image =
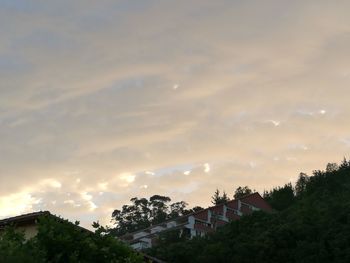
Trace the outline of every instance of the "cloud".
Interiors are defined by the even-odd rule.
[[[19,213],[30,212],[34,205],[38,204],[41,200],[35,198],[26,192],[20,192],[18,193],[14,193],[9,195],[3,196],[0,197],[0,217],[2,218],[8,216],[14,216],[18,214]]]
[[[202,166],[204,166],[204,171],[205,173],[209,173],[210,171],[210,167],[209,163],[206,163]]]
[[[350,51],[348,3],[318,3],[283,1],[179,1],[95,1],[73,1],[57,1],[39,4],[33,1],[5,1],[0,12],[0,22],[4,27],[0,44],[0,75],[2,79],[0,87],[0,177],[1,183],[0,212],[2,216],[38,209],[47,209],[72,219],[79,219],[86,225],[98,219],[108,224],[112,210],[128,202],[132,196],[170,195],[175,200],[185,200],[194,205],[208,205],[213,191],[217,188],[224,189],[230,194],[238,185],[249,185],[259,190],[267,189],[296,177],[300,171],[309,172],[348,155],[348,118],[350,108],[346,94],[350,83],[348,55]]]

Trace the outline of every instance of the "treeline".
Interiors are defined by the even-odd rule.
[[[112,214],[112,222],[114,223],[114,227],[107,228],[107,232],[117,237],[139,230],[144,229],[152,225],[156,225],[165,221],[195,212],[205,209],[199,206],[196,206],[192,208],[188,208],[188,203],[182,201],[171,203],[171,198],[167,196],[157,195],[153,195],[148,199],[135,197],[130,199],[131,204],[123,205],[121,209],[114,210]],[[212,205],[216,205],[227,202],[230,198],[225,191],[221,195],[220,190],[216,189],[216,190],[211,198]],[[243,187],[238,187],[234,192],[233,198],[235,199],[244,196],[253,192],[247,185]]]
[[[188,204],[183,201],[172,203],[170,197],[158,195],[154,195],[149,198],[139,198],[135,197],[130,200],[131,204],[123,206],[121,210],[115,209],[112,214],[112,220],[115,224],[116,227],[108,228],[108,232],[113,235],[118,237],[123,235],[129,233],[163,222],[167,220],[188,214],[203,209],[202,207],[197,206],[191,209],[187,208]]]
[[[291,183],[264,192],[264,196],[276,211],[271,214],[256,212],[237,221],[232,222],[221,228],[217,232],[202,238],[195,238],[191,240],[181,240],[174,238],[176,235],[169,233],[162,237],[159,246],[150,249],[146,252],[168,262],[219,262],[227,263],[234,262],[311,262],[350,262],[350,162],[345,159],[340,165],[328,164],[325,171],[320,170],[314,171],[312,176],[301,173],[295,187]]]

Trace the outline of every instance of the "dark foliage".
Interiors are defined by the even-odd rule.
[[[254,192],[247,186],[243,186],[245,187],[238,187],[235,191],[234,195],[234,199],[238,199],[250,194]]]
[[[295,199],[294,191],[293,187],[291,183],[287,183],[289,184],[286,184],[282,187],[278,187],[274,188],[269,192],[264,192],[263,196],[264,198],[271,206],[273,208],[280,211],[285,209],[289,207],[294,203]]]
[[[114,228],[109,229],[109,232],[116,236],[121,236],[125,234],[146,228],[152,225],[158,224],[167,220],[174,218],[203,209],[203,208],[197,206],[192,209],[185,209],[188,205],[186,202],[182,201],[169,204],[172,199],[166,196],[154,195],[148,199],[144,198],[140,198],[134,197],[129,201],[133,202],[129,205],[124,205],[121,210],[115,210],[112,214],[112,220],[115,224]]]
[[[25,240],[23,233],[16,231],[14,227],[7,228],[2,234],[0,240],[0,263],[39,263],[43,262],[60,263],[73,262],[96,263],[127,262],[132,263],[143,262],[141,256],[137,254],[128,247],[115,239],[114,237],[107,235],[102,235],[100,229],[94,233],[78,227],[78,223],[73,224],[65,220],[47,216],[39,219],[37,236],[29,240]]]
[[[151,249],[148,252],[169,262],[215,262],[219,263],[242,262],[303,262],[350,262],[350,163],[345,160],[340,166],[328,165],[326,171],[314,171],[313,176],[301,174],[293,192],[293,188],[290,184],[274,189],[265,195],[276,209],[281,210],[270,214],[262,212],[256,212],[237,221],[231,223],[221,228],[215,233],[202,238],[196,238],[191,240],[168,243]]]
[[[217,205],[228,202],[230,200],[225,191],[224,191],[222,195],[220,195],[220,192],[217,188],[213,196],[212,197],[212,201],[211,201],[213,205]]]

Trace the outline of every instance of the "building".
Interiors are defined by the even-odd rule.
[[[52,214],[48,211],[38,211],[40,212],[35,212],[21,215],[0,220],[0,235],[3,230],[4,230],[6,226],[13,226],[18,230],[23,232],[26,240],[31,239],[31,238],[36,236],[38,232],[38,226],[39,218],[44,217],[49,217],[53,218],[59,222],[66,222],[66,220],[58,216]],[[85,228],[78,225],[73,225],[76,227],[80,229],[81,231],[86,232],[93,233],[93,232]]]
[[[39,211],[41,212],[37,212],[26,214],[21,215],[0,220],[0,235],[6,226],[15,226],[18,230],[23,231],[26,239],[29,239],[35,236],[36,236],[37,232],[38,232],[37,227],[38,219],[43,216],[54,216],[47,211]]]
[[[272,210],[271,206],[262,198],[260,194],[256,192],[245,196],[239,199],[232,200],[225,203],[204,209],[200,211],[167,221],[135,232],[124,235],[119,238],[131,245],[134,249],[139,250],[151,247],[156,244],[159,234],[167,231],[179,229],[180,235],[186,235],[190,238],[197,236],[203,236],[216,230],[216,228],[224,225],[231,221],[239,220],[244,215],[248,215],[256,211],[263,210],[261,211],[271,212]]]

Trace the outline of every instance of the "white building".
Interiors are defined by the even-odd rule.
[[[229,201],[229,202],[204,209],[200,211],[177,218],[131,233],[125,235],[119,238],[131,245],[135,249],[140,250],[151,247],[156,244],[160,233],[164,233],[171,230],[179,229],[180,235],[186,235],[190,238],[197,236],[203,236],[207,233],[214,232],[216,228],[226,224],[231,221],[237,220],[244,215],[251,214],[252,212],[262,210],[270,213],[272,209],[268,203],[257,192],[238,199]]]

